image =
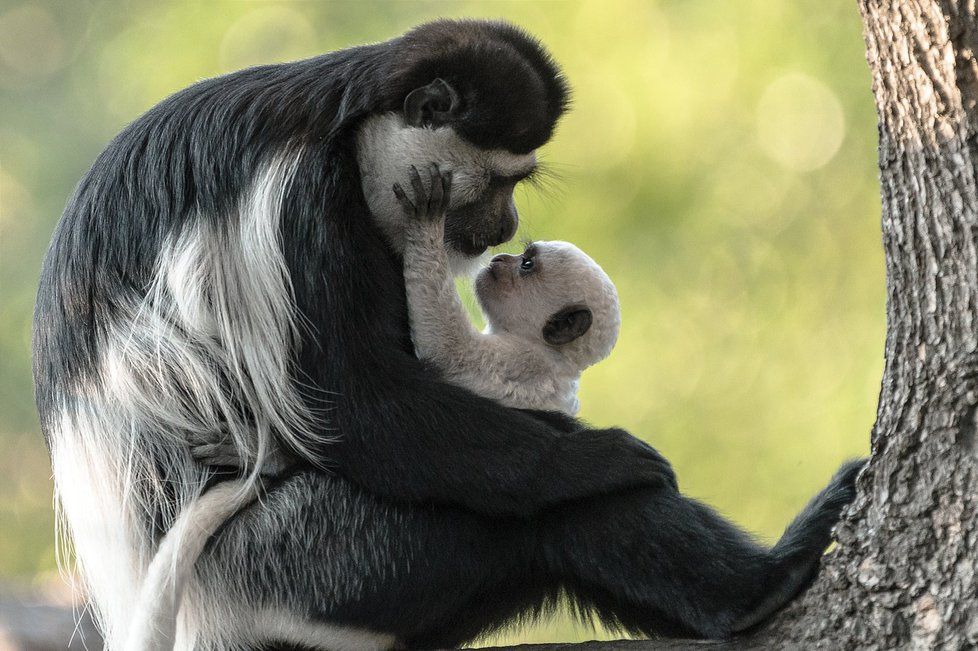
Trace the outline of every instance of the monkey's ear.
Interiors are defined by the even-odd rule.
[[[416,127],[428,126],[439,127],[449,122],[459,108],[459,97],[454,88],[442,79],[438,78],[427,85],[416,89],[410,92],[405,99],[403,109],[406,122],[411,126]]]
[[[593,319],[591,310],[583,305],[572,305],[561,309],[549,318],[542,331],[543,338],[548,344],[557,346],[569,343],[584,335],[591,327]]]

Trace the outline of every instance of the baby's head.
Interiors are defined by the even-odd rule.
[[[620,314],[617,294],[614,284],[600,266],[574,245],[559,240],[531,243],[521,255],[498,255],[476,276],[475,293],[489,323],[490,332],[511,334],[559,350],[582,369],[596,363],[609,355],[617,339],[620,325]]]

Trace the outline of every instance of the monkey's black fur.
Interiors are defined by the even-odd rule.
[[[44,267],[36,316],[36,384],[42,422],[54,417],[63,397],[98,369],[100,336],[120,306],[145,294],[164,242],[194,220],[223,220],[261,166],[287,147],[303,152],[285,198],[282,232],[286,259],[303,321],[312,325],[294,355],[299,377],[317,389],[303,394],[315,411],[328,415],[328,431],[311,433],[304,441],[312,451],[257,504],[226,525],[198,566],[204,584],[223,585],[228,575],[244,572],[239,598],[280,608],[286,603],[296,615],[393,634],[411,647],[454,645],[548,607],[564,591],[581,610],[634,633],[722,637],[758,621],[793,597],[813,575],[840,509],[851,500],[856,466],[849,466],[812,502],[773,550],[764,549],[708,508],[679,494],[669,463],[648,446],[618,428],[594,430],[561,415],[517,412],[442,382],[415,358],[409,336],[401,263],[369,215],[358,172],[355,130],[367,115],[400,110],[408,93],[440,77],[457,91],[462,106],[448,124],[477,146],[527,153],[545,143],[568,102],[566,86],[555,64],[536,42],[514,27],[494,22],[438,21],[389,42],[346,50],[301,62],[255,68],[199,83],[165,100],[124,130],[95,162],[65,212]],[[335,434],[340,441],[324,445],[319,436]],[[323,591],[340,583],[357,589]]]

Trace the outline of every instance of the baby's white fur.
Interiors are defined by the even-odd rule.
[[[535,271],[523,276],[509,269],[492,274],[487,267],[477,276],[476,293],[488,321],[487,331],[479,333],[470,322],[457,295],[443,241],[443,220],[428,221],[411,221],[405,236],[404,267],[412,336],[418,357],[437,366],[448,381],[515,408],[561,411],[573,415],[580,409],[577,394],[580,372],[611,354],[621,324],[617,293],[608,275],[589,257],[571,243],[556,241],[534,243]],[[592,326],[581,337],[558,347],[545,342],[542,332],[548,318],[569,305],[585,305],[592,313]]]

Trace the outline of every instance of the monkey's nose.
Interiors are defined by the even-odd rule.
[[[518,227],[518,213],[511,199],[509,204],[502,212],[498,230],[495,236],[495,241],[491,242],[490,246],[495,246],[509,241],[515,234]]]
[[[498,244],[508,242],[514,236],[517,229],[517,219],[506,219],[501,226],[497,236]]]
[[[498,254],[491,259],[490,262],[491,265],[504,265],[508,262],[517,257],[510,254]]]
[[[514,261],[519,260],[519,256],[508,254],[498,254],[491,258],[490,262],[487,268],[490,276],[494,281],[498,281],[502,279],[510,279],[510,283],[515,274],[517,266]]]

